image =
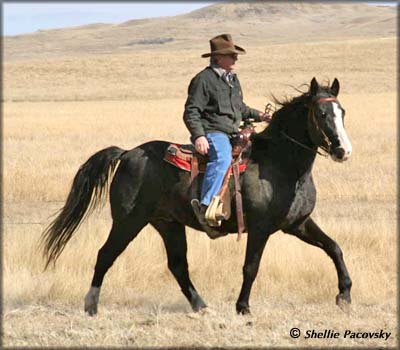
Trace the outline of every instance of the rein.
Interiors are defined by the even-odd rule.
[[[318,150],[318,148],[315,150],[307,146],[296,140],[288,135],[283,131],[280,131],[281,134],[289,140],[296,144],[296,145],[300,146],[305,149],[313,153],[315,153],[322,156],[327,157],[329,156],[329,153],[323,148],[326,153],[323,153]]]
[[[311,152],[325,157],[329,157],[329,151],[328,147],[329,147],[331,143],[329,139],[323,130],[319,126],[316,121],[315,114],[315,106],[319,103],[328,102],[332,102],[337,101],[336,97],[326,97],[324,98],[320,98],[311,106],[309,108],[308,118],[312,120],[314,125],[318,131],[322,134],[324,140],[323,140],[326,145],[319,145],[315,150],[291,137],[281,130],[280,133],[286,138],[297,145]],[[325,153],[319,152],[318,148],[321,148]]]

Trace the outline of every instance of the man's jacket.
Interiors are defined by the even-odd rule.
[[[183,118],[185,123],[191,134],[192,143],[197,138],[205,135],[210,132],[223,132],[229,135],[233,134],[237,132],[241,121],[251,117],[260,122],[259,111],[248,107],[243,101],[241,85],[235,73],[230,84],[226,81],[224,76],[221,76],[215,71],[211,67],[207,67],[193,78],[188,89],[188,97],[185,105],[185,109]]]

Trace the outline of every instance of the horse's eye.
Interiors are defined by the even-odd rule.
[[[322,112],[321,115],[322,118],[326,118],[327,117],[327,113],[326,112]]]

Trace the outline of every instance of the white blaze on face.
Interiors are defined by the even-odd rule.
[[[346,132],[344,128],[342,111],[339,107],[337,103],[333,102],[332,102],[334,114],[335,115],[334,120],[340,143],[340,147],[344,148],[345,154],[345,158],[347,158],[351,155],[352,151],[352,146]]]

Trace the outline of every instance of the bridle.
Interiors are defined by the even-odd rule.
[[[309,128],[310,132],[310,136],[317,146],[316,150],[300,142],[286,134],[282,129],[281,134],[286,138],[297,145],[312,152],[320,155],[326,157],[328,157],[330,153],[330,149],[331,143],[325,132],[323,130],[318,124],[316,120],[315,110],[318,104],[325,102],[332,102],[337,101],[336,97],[321,97],[314,102],[309,105],[305,105],[309,108],[308,117]],[[315,140],[321,137],[322,135],[322,144]],[[315,129],[315,134],[311,133],[312,128],[309,127],[311,126]],[[317,148],[321,148],[325,153],[320,152]]]

